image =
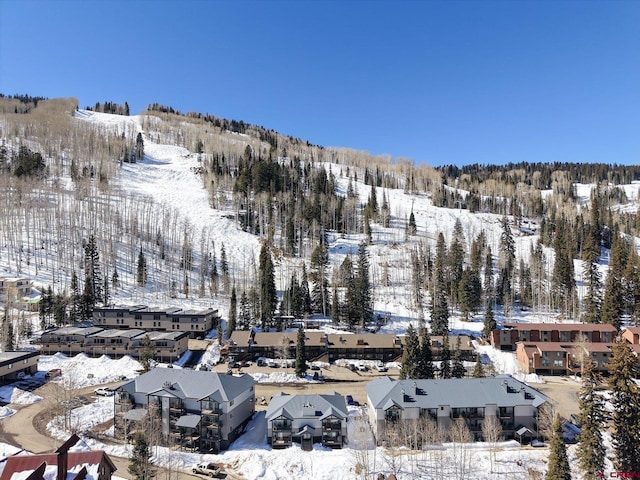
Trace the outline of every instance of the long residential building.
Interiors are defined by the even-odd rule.
[[[154,352],[154,359],[161,362],[174,362],[188,349],[189,333],[177,331],[173,332],[153,331],[147,331],[140,329],[106,329],[98,327],[62,327],[46,331],[41,335],[41,353],[51,355],[59,352],[68,355],[75,355],[81,353],[94,357],[106,355],[116,358],[128,355],[138,359],[147,337]]]
[[[322,357],[329,362],[344,358],[352,359],[388,361],[394,360],[402,355],[402,338],[394,334],[328,334],[324,332],[312,330],[305,330],[305,345],[306,359],[310,361]],[[245,359],[254,360],[260,357],[277,358],[294,358],[297,339],[297,332],[271,332],[233,331],[230,340],[229,354],[238,359]]]
[[[164,308],[141,305],[129,306],[119,305],[104,307],[96,307],[93,311],[93,320],[94,326],[105,328],[126,329],[141,329],[147,331],[187,332],[191,338],[202,338],[213,329],[217,328],[220,320],[217,310],[211,308],[202,310],[184,309],[174,307]]]
[[[157,432],[161,434],[160,440],[166,444],[187,450],[205,453],[217,452],[226,448],[240,436],[255,411],[255,380],[249,375],[234,376],[202,371],[156,368],[116,388],[114,399],[114,425],[116,438],[131,440],[136,431]]]
[[[401,421],[417,421],[423,418],[430,419],[440,428],[446,431],[454,420],[463,419],[477,441],[482,438],[482,424],[485,417],[494,416],[500,421],[504,439],[529,440],[538,436],[538,417],[540,407],[551,400],[537,390],[507,375],[500,375],[495,377],[481,378],[427,380],[423,379],[409,380],[396,380],[389,377],[383,377],[369,382],[366,386],[369,423],[379,441],[384,438],[387,431]]]
[[[29,375],[37,372],[37,365],[39,357],[39,352],[35,351],[8,351],[6,352],[0,352],[0,383],[10,382],[16,380],[21,372],[26,375]]]
[[[515,351],[518,342],[549,342],[576,343],[582,341],[597,343],[613,343],[617,334],[617,330],[613,325],[607,324],[556,323],[504,323],[501,328],[493,329],[490,340],[493,346],[498,349],[510,351]]]

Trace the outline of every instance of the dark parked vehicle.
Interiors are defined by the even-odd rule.
[[[52,379],[62,375],[62,373],[61,369],[55,368],[57,369],[52,369],[48,371],[45,375],[45,378],[48,379]]]

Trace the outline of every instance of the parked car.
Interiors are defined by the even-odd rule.
[[[377,372],[387,372],[388,370],[384,363],[380,362],[376,365]]]
[[[319,365],[313,364],[310,366],[310,370],[315,371],[319,371],[320,369]]]
[[[365,372],[368,371],[368,367],[363,363],[365,362],[360,362],[358,365],[358,370],[361,371]]]
[[[45,378],[48,379],[52,379],[62,375],[62,373],[61,369],[57,368],[49,370],[45,375]]]
[[[352,406],[360,406],[359,402],[355,400],[354,400],[352,395],[346,395],[346,397],[347,405]]]
[[[112,390],[113,389],[100,387],[94,390],[94,393],[99,396],[112,396],[114,395],[114,391]]]
[[[191,470],[195,474],[199,474],[206,475],[210,477],[217,477],[220,473],[220,467],[213,463],[202,463],[197,465]]]

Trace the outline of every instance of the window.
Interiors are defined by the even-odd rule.
[[[553,364],[554,364],[555,367],[562,367],[564,362],[561,360],[554,360]]]
[[[154,314],[153,317],[154,320],[160,320],[160,315],[158,314]]]
[[[116,316],[120,318],[124,316],[123,312],[117,312]],[[138,317],[137,315],[136,317]]]
[[[141,320],[142,319],[142,315],[140,314],[135,314],[134,318],[138,320]]]

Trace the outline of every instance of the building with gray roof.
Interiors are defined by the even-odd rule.
[[[375,435],[379,440],[384,438],[386,429],[400,421],[415,421],[426,418],[435,421],[440,429],[448,429],[451,423],[460,418],[464,420],[477,441],[482,438],[482,423],[485,417],[495,416],[499,419],[505,439],[514,438],[521,440],[527,437],[533,438],[538,436],[538,420],[540,407],[552,401],[539,391],[507,375],[500,375],[495,377],[463,379],[437,379],[397,380],[387,377],[377,379],[367,384],[366,388],[368,400],[368,416]]]
[[[159,431],[165,444],[193,451],[214,452],[227,448],[242,432],[255,411],[255,380],[249,375],[226,375],[213,372],[156,368],[120,386],[114,394],[114,421],[116,437],[130,439],[136,431]]]
[[[293,441],[299,442],[304,450],[311,450],[314,443],[319,443],[332,448],[340,448],[347,442],[347,429],[346,425],[348,414],[345,398],[338,394],[290,395],[282,393],[275,396],[271,399],[266,415],[268,442],[275,448],[285,448],[291,446]]]

